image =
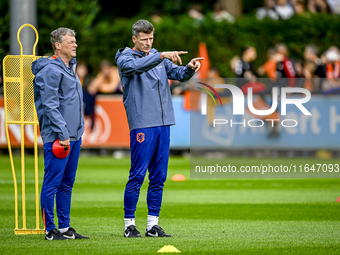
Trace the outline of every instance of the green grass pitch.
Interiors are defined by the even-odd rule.
[[[73,193],[71,215],[71,225],[80,233],[90,236],[91,240],[45,241],[43,235],[14,236],[14,189],[8,156],[0,156],[0,254],[108,254],[112,253],[127,254],[154,254],[165,245],[173,245],[184,254],[340,254],[340,204],[335,202],[340,195],[340,179],[189,179],[190,160],[177,157],[170,157],[168,179],[165,185],[163,201],[159,224],[174,237],[169,239],[155,238],[127,239],[123,237],[124,228],[123,213],[123,196],[130,165],[129,158],[115,159],[108,157],[81,157]],[[34,228],[33,180],[33,157],[27,157],[27,187],[28,227]],[[146,200],[147,178],[142,188],[136,214],[136,223],[139,230],[144,234],[147,214]],[[184,182],[172,182],[170,177],[177,173],[183,173],[188,179]],[[320,163],[313,159],[293,159],[295,163]],[[288,164],[292,160],[276,158],[278,159],[265,159],[269,162],[280,162]],[[230,164],[239,165],[245,159],[239,158],[230,158]],[[43,176],[43,159],[39,157],[41,183]],[[252,164],[261,164],[263,159],[246,159]],[[20,170],[20,159],[15,157],[16,167]],[[338,163],[336,159],[322,162]]]

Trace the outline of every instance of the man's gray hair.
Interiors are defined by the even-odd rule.
[[[54,51],[56,50],[55,45],[56,42],[61,43],[63,42],[65,35],[69,35],[74,36],[76,35],[75,31],[71,29],[63,27],[61,27],[51,32],[50,36],[51,38],[51,42],[53,50]]]
[[[141,19],[134,23],[134,25],[132,27],[132,35],[136,37],[138,37],[140,32],[142,32],[148,34],[149,34],[155,30],[154,26],[148,21],[147,20],[143,20]]]

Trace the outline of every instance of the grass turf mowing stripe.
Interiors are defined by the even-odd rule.
[[[340,221],[340,214],[338,213],[340,209],[340,205],[334,204],[220,204],[198,205],[192,205],[170,206],[165,204],[162,209],[160,216],[162,218],[177,219],[215,219],[238,220],[250,220],[257,221],[259,220],[280,221]],[[71,216],[82,217],[90,217],[94,218],[99,217],[106,217],[111,215],[117,217],[123,217],[123,210],[121,206],[117,207],[112,206],[110,207],[72,207]],[[13,216],[13,209],[0,209],[0,215],[5,216]],[[146,218],[147,212],[147,208],[144,206],[137,209],[136,215],[141,215]],[[34,209],[30,209],[26,211],[28,216],[34,216],[35,210]]]

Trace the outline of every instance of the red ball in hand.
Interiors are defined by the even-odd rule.
[[[58,158],[62,159],[67,157],[69,153],[70,149],[70,146],[69,146],[66,148],[65,148],[58,142],[61,140],[57,139],[53,144],[52,149],[53,154]]]

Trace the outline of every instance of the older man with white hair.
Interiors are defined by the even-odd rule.
[[[32,71],[35,76],[34,81],[34,99],[39,122],[40,131],[44,146],[44,164],[45,168],[44,179],[41,192],[41,206],[44,224],[46,231],[45,240],[52,240],[83,239],[89,239],[77,233],[70,225],[71,195],[77,169],[81,145],[81,137],[84,131],[83,107],[82,86],[76,74],[76,51],[77,45],[74,31],[67,28],[61,28],[54,30],[51,34],[51,42],[54,53],[53,57],[45,58],[40,58],[32,63]],[[65,158],[58,158],[53,152],[52,148],[53,144],[57,139],[64,148],[69,150],[69,155]],[[56,201],[59,229],[58,231],[54,223],[54,202]]]

